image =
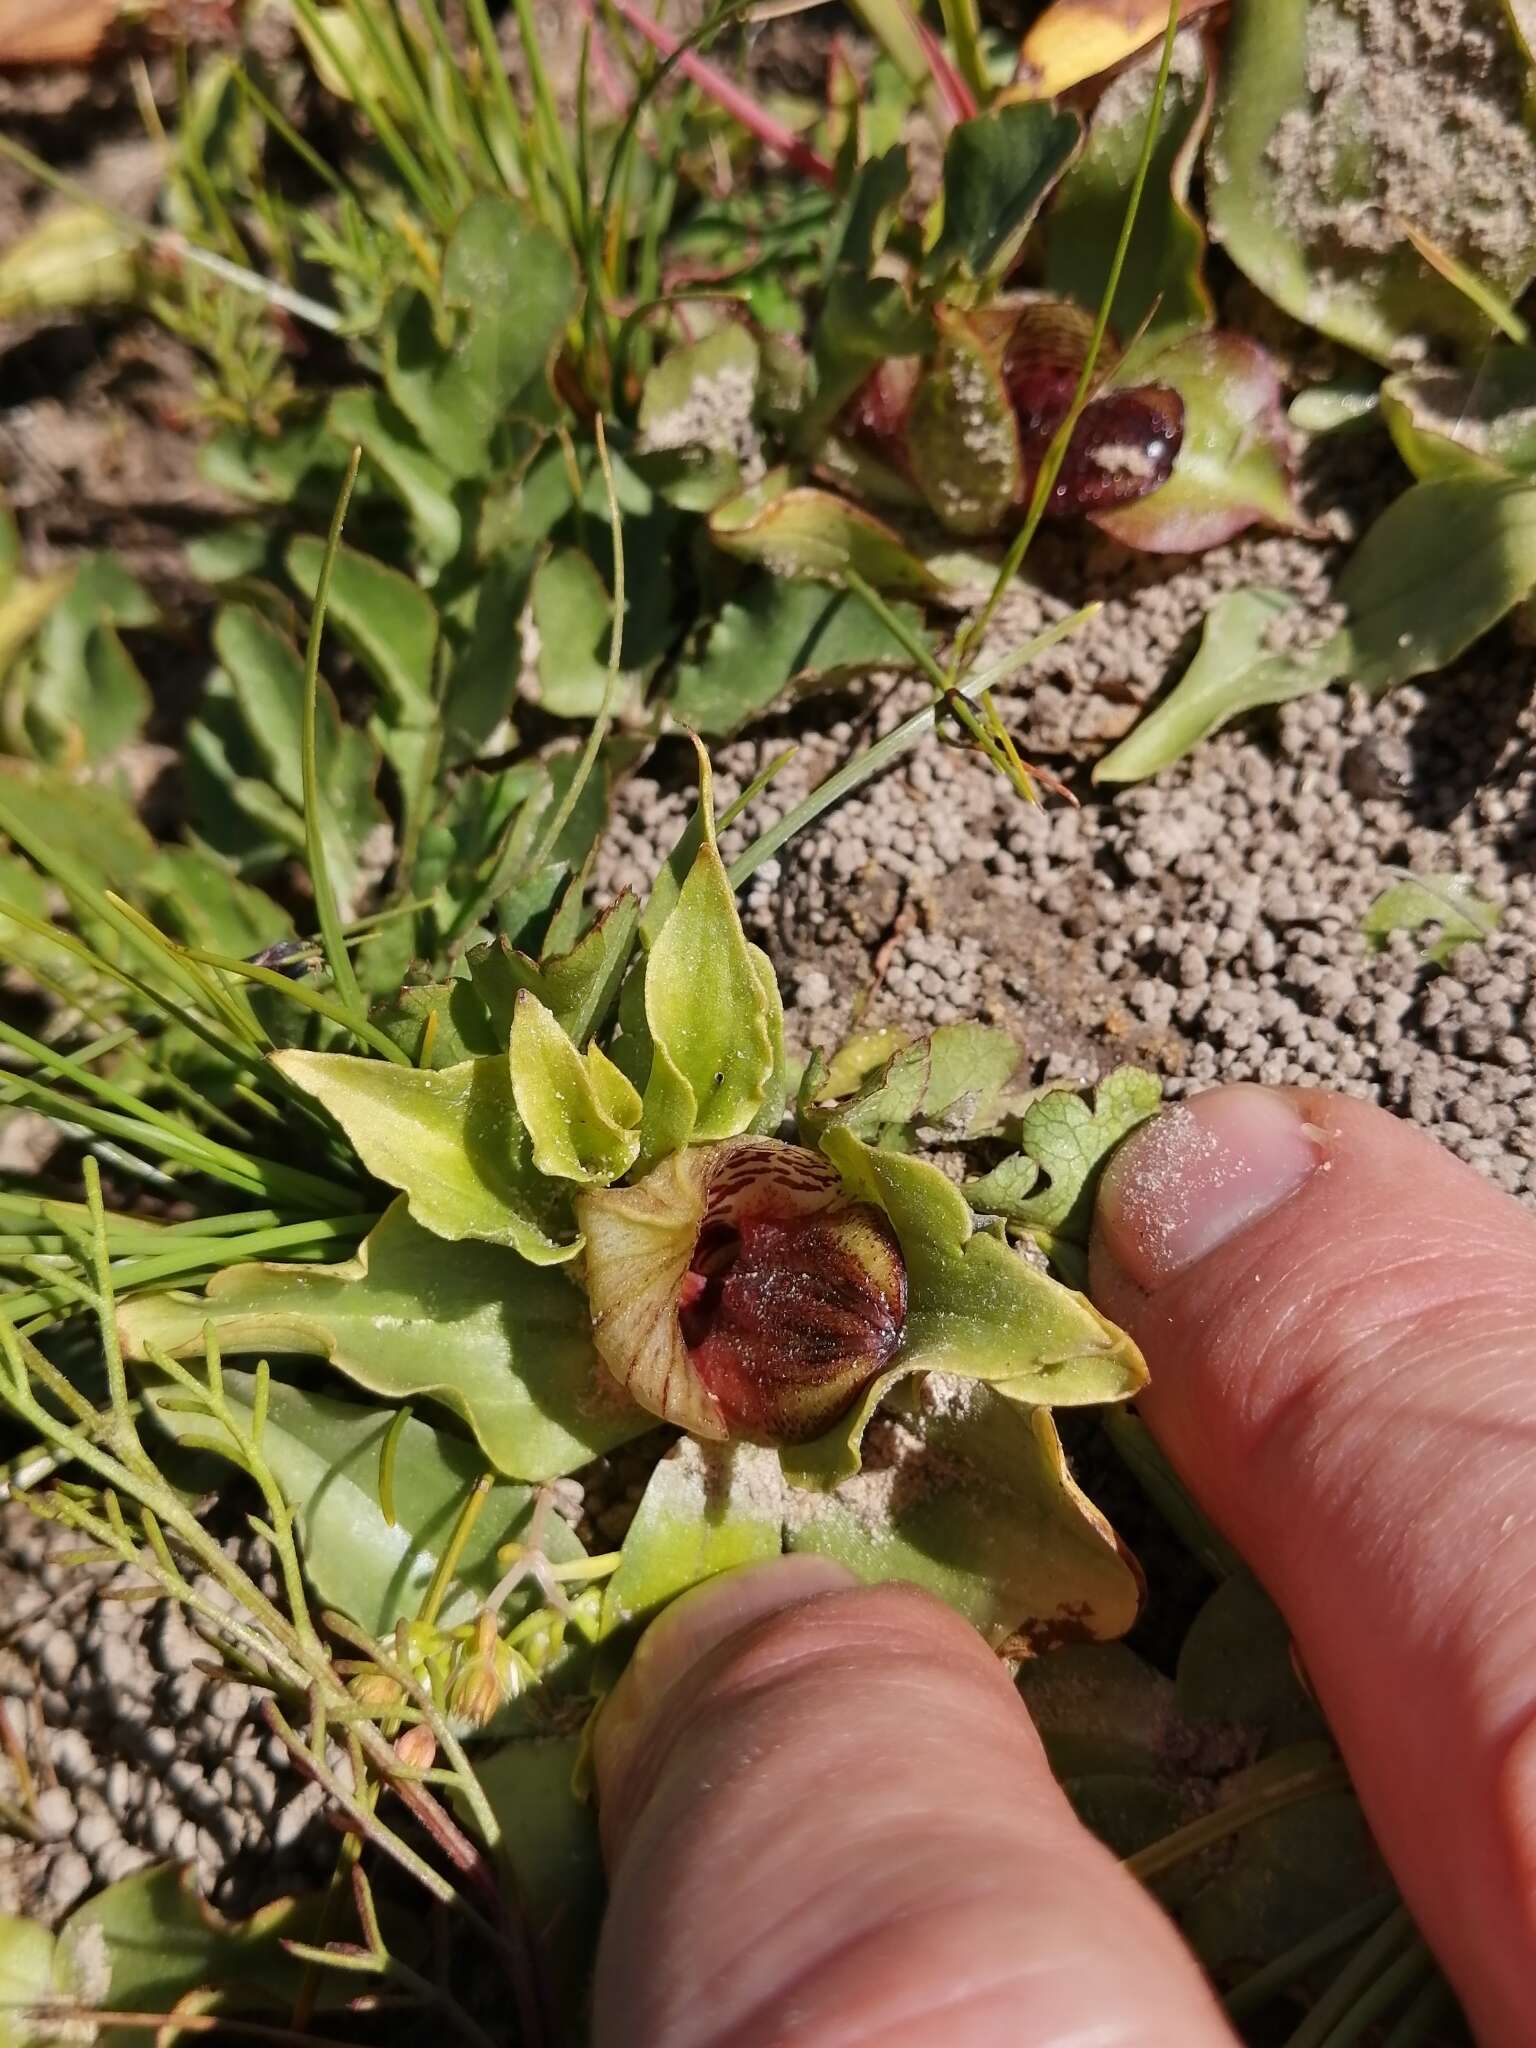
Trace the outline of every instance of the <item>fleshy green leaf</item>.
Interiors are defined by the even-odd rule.
[[[538,640],[537,670],[539,703],[555,717],[592,718],[600,711],[607,688],[612,609],[611,595],[589,557],[576,547],[558,549],[539,565],[531,584],[531,614]],[[634,696],[634,681],[621,674],[618,686],[620,703]]]
[[[137,738],[151,710],[150,690],[121,640],[118,629],[153,625],[159,612],[139,583],[109,554],[86,555],[61,587],[51,578],[27,579],[4,601],[11,625],[0,624],[0,636],[10,637],[30,620],[37,625],[30,651],[7,691],[6,721],[25,735],[28,750],[67,769],[106,759]]]
[[[1188,198],[1191,173],[1209,116],[1214,83],[1198,36],[1187,32],[1177,42],[1147,184],[1116,291],[1113,312],[1119,332],[1139,334],[1154,342],[1211,325],[1214,307],[1202,274],[1206,237]],[[1094,107],[1085,147],[1063,176],[1045,223],[1045,288],[1092,308],[1102,300],[1141,150],[1160,62],[1156,54],[1124,71],[1106,88]]]
[[[1501,906],[1479,896],[1467,878],[1453,871],[1422,876],[1405,876],[1376,897],[1362,919],[1360,928],[1372,953],[1383,949],[1388,933],[1404,930],[1417,936],[1424,958],[1441,967],[1448,966],[1458,946],[1469,943],[1484,944],[1501,921]],[[1429,938],[1425,928],[1438,928],[1439,937]]]
[[[742,599],[728,601],[713,624],[699,659],[682,665],[672,692],[671,708],[677,720],[706,735],[728,734],[768,707],[788,689],[827,684],[882,665],[907,663],[911,656],[856,594],[838,594],[816,584],[763,575],[754,579]],[[898,607],[915,638],[927,640],[920,614],[914,608]]]
[[[651,1131],[669,1131],[686,1105],[692,1141],[722,1139],[744,1132],[762,1108],[774,1064],[767,1000],[740,923],[733,892],[715,842],[707,768],[700,794],[705,834],[675,905],[651,945],[645,967],[644,1014],[654,1053],[646,1089],[646,1157],[654,1156]]]
[[[484,1457],[469,1443],[411,1416],[395,1436],[390,1491],[394,1522],[387,1521],[380,1499],[381,1455],[395,1417],[394,1410],[338,1400],[276,1381],[271,1385],[261,1450],[287,1503],[296,1508],[304,1572],[321,1603],[348,1615],[375,1638],[383,1638],[400,1618],[415,1619],[466,1501],[485,1470]],[[501,1577],[497,1547],[524,1534],[537,1496],[531,1487],[499,1478],[488,1492],[463,1546],[437,1620],[446,1628],[465,1622]],[[203,1449],[217,1449],[222,1432],[205,1414],[188,1410],[162,1385],[146,1395],[158,1422],[173,1438],[192,1433]],[[239,1424],[249,1427],[255,1382],[251,1375],[226,1370],[223,1390]],[[560,1516],[549,1517],[542,1542],[552,1562],[582,1556],[582,1547]],[[514,1620],[540,1597],[532,1585],[513,1594],[506,1616]]]
[[[37,2048],[48,2038],[58,2039],[59,2021],[48,2019],[49,2007],[71,2007],[80,2002],[87,1987],[80,1982],[80,1974],[72,1965],[72,1956],[52,1931],[32,1919],[0,1914],[0,2048]],[[98,2004],[107,1984],[98,1982],[86,2003]]]
[[[548,410],[547,367],[576,301],[576,282],[571,258],[563,243],[512,201],[487,197],[472,202],[459,219],[443,261],[442,329],[426,296],[412,293],[392,307],[385,328],[385,380],[389,395],[439,461],[455,476],[481,475],[489,463],[496,430],[511,411]]]
[[[996,533],[1023,494],[1024,472],[1016,417],[1002,375],[1000,350],[965,313],[937,308],[938,344],[917,385],[906,427],[907,449],[913,476],[932,512],[947,530],[963,538],[984,538]]]
[[[652,1426],[651,1419],[626,1401],[597,1363],[584,1296],[563,1275],[492,1244],[444,1241],[415,1224],[401,1200],[393,1205],[352,1259],[335,1266],[271,1265],[232,1267],[211,1281],[205,1295],[169,1294],[130,1299],[118,1311],[124,1347],[137,1358],[152,1344],[179,1356],[202,1355],[204,1324],[211,1324],[226,1355],[253,1353],[324,1358],[367,1391],[395,1401],[423,1397],[438,1401],[465,1419],[493,1468],[514,1478],[538,1482],[572,1470]]]
[[[1076,115],[1035,101],[999,105],[952,128],[946,147],[943,181],[944,222],[925,269],[936,283],[958,273],[970,279],[1001,278],[1011,266],[1042,202],[1075,152],[1083,130]]]
[[[324,1917],[324,1895],[276,1899],[243,1920],[226,1919],[200,1896],[191,1873],[164,1863],[119,1880],[78,1908],[66,1922],[60,1939],[78,1956],[103,1955],[110,1975],[92,2002],[112,2010],[170,2012],[179,1999],[205,1988],[216,1988],[226,2009],[261,2009],[286,2020],[303,1985],[307,1966],[284,1951],[283,1940],[319,1941]],[[126,2048],[145,2039],[141,2029],[104,2028],[99,2037],[99,2048]],[[322,1984],[321,2003],[330,2003],[335,1991]],[[0,2017],[0,2042],[6,2040]]]
[[[1244,712],[1322,689],[1343,671],[1345,650],[1334,640],[1302,656],[1271,648],[1278,624],[1293,609],[1293,601],[1283,592],[1257,588],[1232,592],[1220,597],[1207,615],[1199,649],[1178,684],[1092,769],[1094,782],[1127,783],[1142,780],[1184,757],[1209,735]]]
[[[406,508],[425,562],[435,571],[457,556],[463,539],[463,523],[452,494],[453,477],[420,441],[407,418],[381,392],[360,389],[339,391],[330,401],[327,418],[330,431],[344,444],[361,445],[367,462]]]
[[[1006,1031],[973,1023],[943,1025],[921,1039],[898,1048],[876,1072],[870,1073],[847,1099],[829,1106],[809,1102],[802,1106],[800,1121],[808,1143],[829,1127],[845,1128],[869,1143],[888,1142],[895,1133],[909,1136],[918,1127],[936,1127],[961,1138],[973,1138],[995,1128],[1007,1087],[1020,1064],[1020,1046]]]
[[[1128,1066],[1115,1069],[1094,1087],[1091,1102],[1071,1089],[1052,1089],[1039,1095],[1026,1109],[1021,1121],[1019,1151],[984,1177],[966,1184],[963,1192],[975,1211],[1003,1215],[1009,1222],[1085,1248],[1099,1177],[1110,1153],[1128,1133],[1157,1112],[1162,1092],[1160,1080],[1146,1070]]]
[[[531,1141],[534,1167],[541,1173],[587,1184],[607,1184],[626,1173],[638,1157],[641,1097],[595,1043],[580,1053],[547,1007],[526,988],[518,993],[511,1032],[509,1056],[514,1101]]]
[[[1212,231],[1247,277],[1293,317],[1382,362],[1427,334],[1479,347],[1487,339],[1487,317],[1416,251],[1406,229],[1431,237],[1502,295],[1516,295],[1536,266],[1536,232],[1524,207],[1514,217],[1528,231],[1509,238],[1499,261],[1478,248],[1487,211],[1463,201],[1464,118],[1447,99],[1442,47],[1422,32],[1406,34],[1389,58],[1362,49],[1358,12],[1336,0],[1237,0],[1224,43],[1217,114],[1208,156],[1207,205]],[[1475,22],[1488,50],[1479,87],[1479,156],[1495,162],[1502,139],[1521,135],[1524,68],[1512,30],[1493,10],[1478,10]],[[1357,80],[1366,62],[1395,67],[1376,83],[1380,104],[1402,108],[1402,136],[1387,141]],[[1406,175],[1422,213],[1397,226]],[[1531,176],[1529,160],[1504,167],[1512,188]],[[1471,32],[1472,9],[1447,4],[1447,17]],[[1377,238],[1358,230],[1376,221],[1398,228]]]
[[[851,569],[878,590],[931,599],[944,594],[940,579],[885,522],[831,492],[806,485],[790,485],[788,471],[779,470],[748,491],[716,508],[709,520],[710,537],[729,554],[764,565],[774,576],[840,583]]]
[[[923,1369],[999,1383],[1015,1399],[1045,1405],[1078,1405],[1128,1398],[1145,1382],[1146,1369],[1136,1346],[1083,1297],[1063,1287],[992,1233],[976,1229],[965,1200],[939,1168],[911,1156],[871,1149],[846,1129],[833,1128],[821,1142],[853,1194],[883,1209],[899,1240],[907,1270],[908,1308],[904,1336],[890,1378]],[[857,1418],[853,1419],[841,1450],[825,1438],[795,1454],[797,1463],[815,1470],[835,1469],[857,1443]]]
[[[931,1379],[898,1414],[879,1418],[864,1438],[862,1471],[827,1492],[784,1488],[787,1547],[834,1557],[870,1583],[896,1579],[920,1585],[955,1607],[997,1646],[1011,1639],[1015,1654],[1037,1654],[1061,1642],[1107,1639],[1122,1635],[1136,1619],[1141,1591],[1139,1577],[1106,1523],[1072,1481],[1051,1418],[979,1384]]]
[[[494,1054],[434,1073],[353,1055],[287,1051],[273,1057],[287,1078],[316,1098],[339,1123],[370,1173],[404,1192],[412,1214],[424,1228],[449,1241],[472,1238],[512,1248],[538,1266],[564,1261],[580,1250],[563,1191],[544,1182],[533,1162],[531,1138],[516,1109],[508,1060]]]
[[[466,958],[470,973],[487,1007],[499,1037],[510,1034],[517,996],[525,988],[541,1001],[576,1044],[583,1044],[606,1018],[616,995],[640,919],[640,905],[632,892],[625,890],[595,921],[568,952],[535,962],[503,940],[472,950]]]
[[[782,1547],[779,1466],[774,1452],[756,1447],[708,1444],[686,1437],[678,1441],[654,1469],[623,1544],[621,1563],[604,1590],[603,1633],[648,1621],[676,1596],[715,1574],[779,1554]]]
[[[762,361],[759,345],[747,327],[730,320],[702,338],[671,350],[645,375],[637,420],[647,447],[671,449],[683,445],[683,424],[699,423],[687,439],[695,442],[707,439],[707,417],[712,394],[726,381],[756,390]]]
[[[1381,412],[1404,460],[1417,478],[1498,475],[1529,478],[1536,470],[1536,348],[1504,347],[1486,351],[1470,369],[1441,368],[1406,371],[1385,380],[1380,391]]]
[[[1229,332],[1190,335],[1152,353],[1136,350],[1114,382],[1166,384],[1179,392],[1185,408],[1184,437],[1169,480],[1140,500],[1092,516],[1095,523],[1126,546],[1160,552],[1194,552],[1217,546],[1256,522],[1292,531],[1305,526],[1295,495],[1294,437],[1284,410],[1281,382],[1274,364],[1256,342]]]

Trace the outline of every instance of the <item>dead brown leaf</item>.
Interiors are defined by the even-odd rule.
[[[0,67],[89,62],[121,10],[122,0],[0,0]]]
[[[1047,100],[1118,66],[1161,36],[1167,25],[1169,0],[1056,0],[1026,34],[1021,47],[1019,76],[1011,95]],[[1220,4],[1222,0],[1181,0],[1180,19],[1188,20]]]

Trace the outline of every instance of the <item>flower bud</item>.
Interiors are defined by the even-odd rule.
[[[806,1440],[822,1433],[892,1359],[901,1341],[906,1311],[906,1272],[893,1230],[878,1208],[850,1199],[833,1167],[818,1153],[768,1138],[746,1137],[677,1152],[634,1187],[588,1191],[578,1199],[578,1216],[586,1238],[586,1275],[596,1347],[608,1369],[642,1407],[702,1437],[779,1445]]]
[[[520,1688],[515,1652],[499,1637],[495,1615],[485,1609],[478,1617],[465,1650],[456,1663],[447,1691],[446,1711],[454,1721],[474,1729],[484,1728]]]

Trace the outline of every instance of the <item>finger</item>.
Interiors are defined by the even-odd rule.
[[[1132,2048],[1232,2048],[1233,2041],[1193,1961],[1152,1901],[1073,1818],[1005,1672],[974,1632],[949,1610],[909,1587],[857,1588],[836,1566],[791,1558],[713,1582],[678,1604],[655,1628],[597,1724],[595,1756],[612,1891],[597,1967],[594,2041],[601,2048],[764,2048],[793,2040],[827,2048]]]
[[[1096,1298],[1143,1346],[1153,1377],[1141,1410],[1197,1498],[1261,1576],[1286,1615],[1404,1896],[1451,1974],[1483,2041],[1529,2044],[1536,1969],[1536,1222],[1418,1132],[1377,1109],[1323,1092],[1243,1087],[1218,1090],[1168,1111],[1130,1140],[1109,1168],[1100,1196],[1091,1271]]]

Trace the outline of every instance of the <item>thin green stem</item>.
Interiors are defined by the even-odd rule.
[[[1358,2000],[1374,1984],[1383,1969],[1396,1960],[1411,1944],[1417,1946],[1418,1938],[1406,1907],[1398,1906],[1364,1942],[1311,2009],[1299,2027],[1288,2037],[1284,2048],[1321,2048]]]
[[[1442,2023],[1450,2019],[1456,2008],[1456,1997],[1445,1978],[1437,1974],[1416,1995],[1383,2041],[1382,2048],[1423,2048],[1432,2037],[1438,2039]]]
[[[758,836],[733,862],[728,871],[733,888],[738,889],[788,842],[834,804],[886,768],[933,729],[938,709],[936,702],[923,708],[838,770],[777,823]],[[981,674],[956,684],[955,695],[970,701],[1004,681],[1030,660],[1076,630],[1102,608],[1096,602],[1065,616]]]
[[[306,851],[319,931],[333,983],[349,1016],[362,1016],[364,998],[347,948],[326,857],[321,826],[317,739],[317,716],[320,654],[331,583],[346,515],[361,464],[362,449],[354,446],[333,513],[312,607],[305,659],[301,765]]]
[[[1399,1901],[1389,1891],[1350,1909],[1292,1946],[1254,1972],[1223,2000],[1225,2010],[1234,2020],[1247,2018],[1261,2010],[1278,1994],[1294,1985],[1304,1974],[1379,1926]]]

